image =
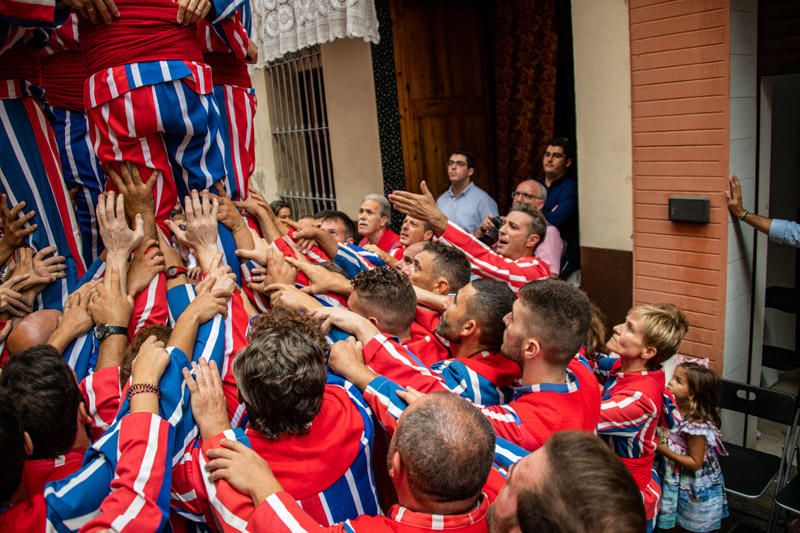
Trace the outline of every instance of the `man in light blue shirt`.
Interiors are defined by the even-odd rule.
[[[484,219],[488,216],[498,216],[498,207],[496,202],[483,190],[470,180],[475,171],[473,158],[469,153],[459,151],[452,154],[447,164],[447,168],[451,186],[437,199],[437,207],[453,222],[469,233],[474,233]]]
[[[773,219],[750,212],[743,207],[740,181],[736,176],[731,176],[727,193],[729,212],[735,217],[769,236],[769,239],[779,244],[800,248],[800,224],[789,220]]]

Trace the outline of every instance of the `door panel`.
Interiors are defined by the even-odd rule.
[[[439,0],[435,2],[419,0],[393,0],[391,4],[396,77],[407,190],[417,191],[421,180],[426,179],[433,193],[437,196],[449,187],[445,163],[453,150],[465,150],[475,156],[477,168],[473,180],[492,195],[495,191],[491,101],[488,71],[489,40],[488,36],[489,12],[485,1],[471,0]]]

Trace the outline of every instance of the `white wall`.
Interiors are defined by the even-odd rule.
[[[272,131],[270,119],[268,97],[266,89],[266,71],[261,69],[255,69],[251,67],[250,72],[253,85],[256,91],[257,109],[254,123],[255,143],[255,169],[252,179],[256,185],[266,196],[269,201],[278,199],[278,193]]]
[[[757,2],[753,0],[732,1],[730,16],[730,74],[729,174],[736,174],[741,181],[745,208],[755,212],[756,147],[757,143],[757,81],[756,60],[757,38]],[[750,351],[750,324],[752,292],[754,232],[751,227],[729,218],[725,343],[723,377],[738,381],[748,382],[747,368]],[[726,439],[736,442],[741,438],[744,418],[724,413],[723,425],[726,429]],[[755,368],[750,376],[756,375]]]
[[[630,56],[628,6],[626,1],[572,0],[572,13],[577,137],[579,178],[579,204],[592,216],[582,216],[580,222],[581,246],[632,251],[632,132]]]
[[[370,44],[358,39],[340,39],[321,45],[321,57],[327,106],[332,164],[338,209],[355,218],[364,195],[372,193],[383,194],[383,179],[380,153],[377,111]]]

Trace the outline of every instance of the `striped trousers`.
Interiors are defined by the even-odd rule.
[[[29,244],[37,250],[49,246],[55,246],[66,259],[66,277],[47,286],[38,299],[39,306],[60,309],[69,291],[75,286],[86,269],[81,253],[81,236],[73,208],[65,186],[54,133],[40,104],[31,95],[18,98],[0,98],[0,189],[7,194],[11,205],[26,201],[25,211],[33,209],[37,212],[33,222],[39,225],[29,239]]]
[[[97,198],[104,188],[106,179],[97,159],[90,140],[86,115],[83,113],[52,107],[50,109],[55,118],[53,125],[65,182],[68,189],[78,188],[75,197],[75,212],[82,240],[82,253],[85,264],[91,264],[99,255],[103,248],[96,219]]]
[[[249,179],[253,172],[255,163],[254,142],[254,119],[256,111],[255,89],[233,85],[215,85],[213,92],[221,118],[221,133],[224,140],[224,160],[227,176],[227,187],[231,198],[239,200],[247,198]]]
[[[223,142],[220,132],[220,119],[215,100],[211,95],[198,94],[180,79],[136,88],[88,110],[90,134],[95,151],[101,163],[116,166],[123,161],[138,165],[142,179],[148,179],[152,169],[158,169],[162,175],[154,190],[157,223],[166,231],[164,223],[180,194],[181,199],[193,189],[206,190],[215,182],[225,177],[223,157]],[[113,184],[109,182],[106,186],[112,190]]]

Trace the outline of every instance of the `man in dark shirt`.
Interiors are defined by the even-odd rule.
[[[549,141],[543,157],[544,183],[548,190],[543,211],[548,223],[558,228],[566,246],[566,255],[561,267],[560,275],[564,280],[580,269],[580,257],[577,182],[575,178],[566,174],[573,161],[573,155],[571,143],[567,138],[557,137]]]

